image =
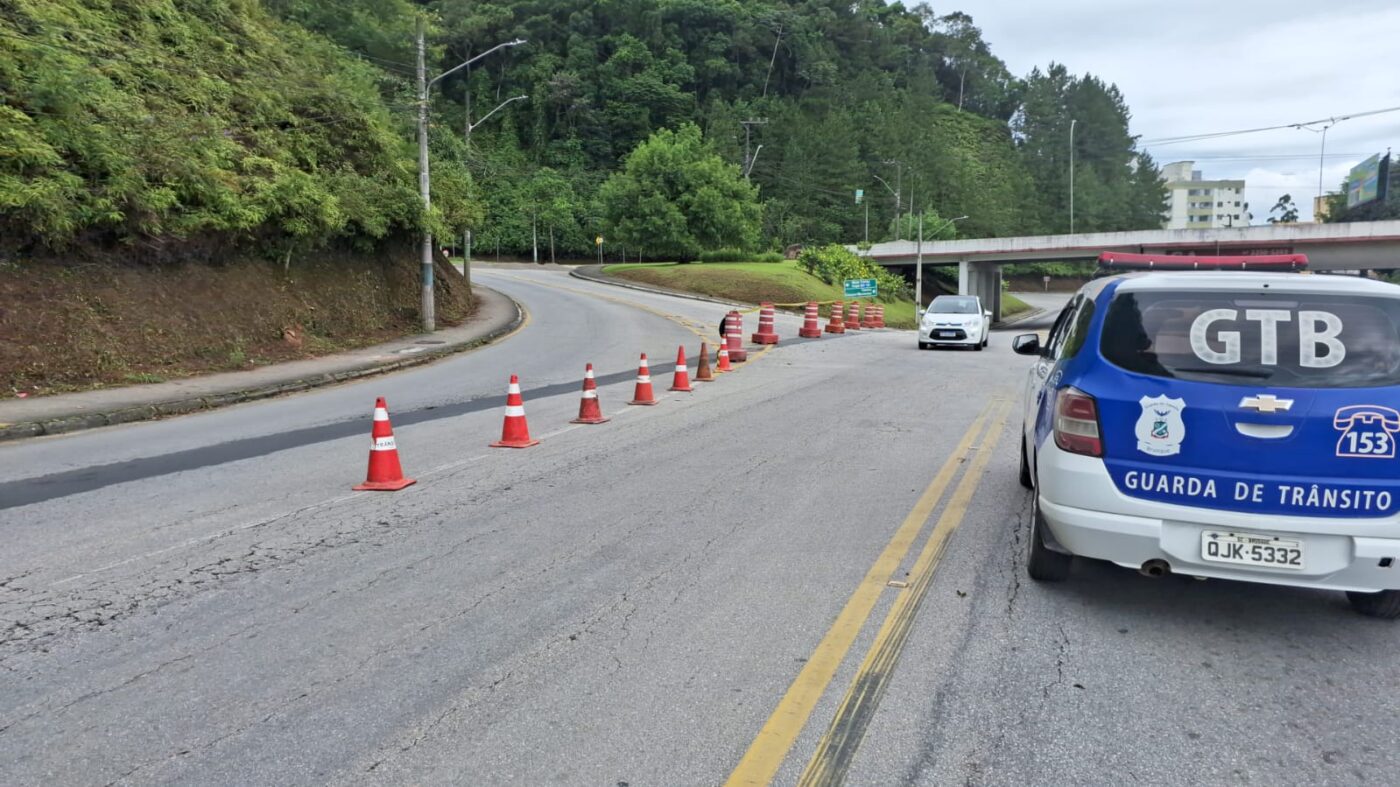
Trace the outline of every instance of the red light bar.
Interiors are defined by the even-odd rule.
[[[1308,264],[1307,256],[1302,254],[1269,255],[1206,256],[1159,254],[1142,254],[1111,252],[1103,252],[1098,259],[1099,267],[1127,270],[1235,270],[1296,271],[1306,270]]]

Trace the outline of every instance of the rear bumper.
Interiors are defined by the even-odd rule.
[[[1101,460],[1065,453],[1049,441],[1037,455],[1039,504],[1047,526],[1057,543],[1076,555],[1109,561],[1133,569],[1150,560],[1165,560],[1174,572],[1197,576],[1290,586],[1368,592],[1400,588],[1400,520],[1331,520],[1309,517],[1271,517],[1165,504],[1128,497],[1118,492]],[[1300,570],[1239,566],[1201,560],[1202,531],[1215,530],[1272,535],[1303,541],[1305,567]]]

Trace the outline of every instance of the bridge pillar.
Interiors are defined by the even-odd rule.
[[[975,262],[962,260],[958,262],[959,278],[959,294],[980,296],[984,309],[992,312],[994,321],[1000,320],[1001,314],[1002,275],[1000,265],[989,262]]]

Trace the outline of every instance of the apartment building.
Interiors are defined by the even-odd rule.
[[[1163,220],[1163,229],[1205,229],[1249,225],[1248,211],[1244,200],[1245,180],[1205,180],[1200,170],[1194,169],[1194,161],[1179,161],[1162,166],[1162,172],[1169,194],[1169,206]]]

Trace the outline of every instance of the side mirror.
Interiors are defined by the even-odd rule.
[[[983,314],[984,318],[991,322],[993,315],[991,311],[984,311]]]
[[[1040,339],[1038,334],[1031,333],[1019,335],[1014,338],[1012,344],[1012,348],[1015,353],[1023,355],[1039,355],[1041,351]]]

